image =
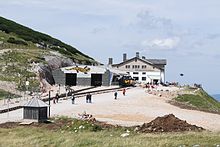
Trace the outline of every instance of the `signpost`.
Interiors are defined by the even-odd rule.
[[[49,111],[48,109],[49,115],[49,119],[50,117],[50,103],[51,91],[49,89]]]
[[[7,101],[7,110],[8,108],[7,115],[8,120],[9,118],[9,108],[10,98],[10,94]]]
[[[25,93],[26,95],[26,90],[28,91],[29,81],[26,81],[25,84],[26,89],[25,89]],[[28,97],[27,98],[28,100]]]

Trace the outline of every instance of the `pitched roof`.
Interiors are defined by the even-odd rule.
[[[160,69],[162,68],[158,65],[166,65],[166,59],[144,59],[136,57],[134,57],[118,64],[114,64],[112,65],[113,67],[123,65],[127,63],[136,59],[137,61],[137,59],[142,61],[155,67]]]
[[[166,65],[167,63],[166,59],[144,59],[147,60],[156,65]]]
[[[27,102],[24,106],[25,107],[48,107],[48,104],[47,104],[41,100],[35,97],[33,98]]]

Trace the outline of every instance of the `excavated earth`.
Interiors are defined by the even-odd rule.
[[[158,117],[150,122],[149,123],[145,123],[139,127],[138,128],[138,132],[146,133],[163,132],[176,132],[193,131],[201,131],[205,130],[204,128],[196,126],[197,125],[192,125],[183,120],[180,119],[176,117],[172,114],[170,114],[162,117]]]

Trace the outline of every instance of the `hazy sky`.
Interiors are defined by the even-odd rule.
[[[103,63],[107,63],[109,57],[114,57],[114,63],[119,63],[122,59],[122,54],[126,52],[129,57],[133,57],[138,50],[141,55],[145,55],[148,58],[165,58],[168,62],[166,69],[166,81],[179,81],[186,84],[197,83],[202,84],[205,89],[211,94],[220,93],[220,24],[220,0],[91,0],[6,0],[0,0],[0,15],[34,29],[48,34],[65,42],[77,48],[90,56]],[[184,73],[183,77],[178,76],[180,73]]]

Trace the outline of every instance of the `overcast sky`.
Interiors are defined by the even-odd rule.
[[[129,57],[133,57],[137,51],[148,58],[167,58],[166,75],[166,81],[179,81],[186,84],[197,83],[202,84],[205,89],[211,94],[220,93],[220,26],[220,0],[138,0],[47,0],[0,0],[0,15],[4,17],[15,21],[38,31],[46,33],[67,43],[103,63],[107,63],[108,57],[113,57],[114,63],[119,63],[122,59],[122,54],[127,53]],[[184,77],[180,77],[179,73],[184,73]]]

